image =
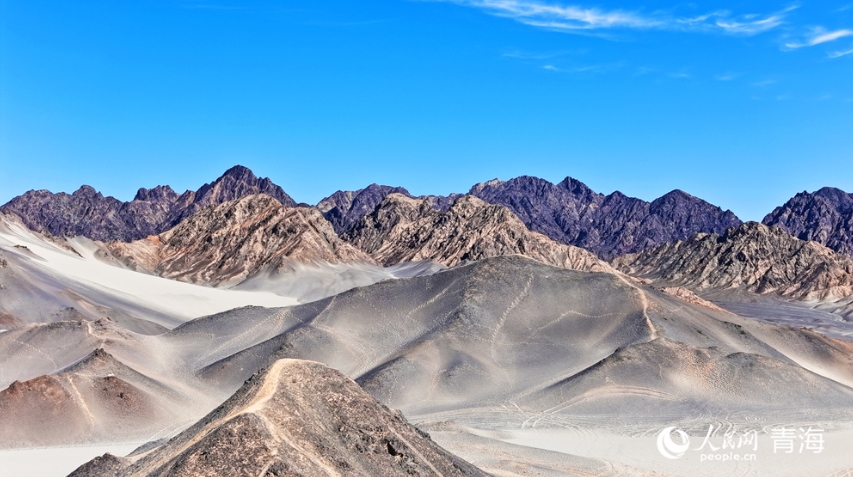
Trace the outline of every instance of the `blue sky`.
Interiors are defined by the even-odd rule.
[[[733,211],[743,219],[758,219],[798,191],[834,186],[853,193],[853,0],[809,2],[646,1],[549,2],[534,0],[233,1],[229,0],[87,1],[0,0],[0,204],[30,188],[70,192],[85,183],[125,201],[140,187],[168,183],[180,192],[210,181],[234,164],[243,164],[283,186],[296,200],[312,203],[338,189],[356,189],[373,182],[405,186],[415,194],[461,192],[480,181],[528,174],[556,181],[571,175],[601,192],[619,191],[649,200],[677,187]]]

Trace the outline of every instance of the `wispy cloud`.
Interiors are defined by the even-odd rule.
[[[780,12],[762,15],[757,14],[735,15],[727,11],[717,11],[698,16],[687,18],[674,17],[663,13],[647,13],[617,9],[611,10],[575,5],[567,5],[538,0],[425,0],[448,2],[463,6],[481,9],[491,15],[508,18],[527,25],[553,30],[578,33],[603,30],[634,29],[680,30],[714,32],[736,35],[754,35],[774,29],[783,24],[786,14],[797,7],[790,7]]]
[[[553,65],[548,64],[548,65],[543,66],[543,69],[553,71],[560,71],[559,68],[558,68]]]
[[[849,49],[851,50],[842,51],[838,51],[829,53],[829,58],[833,59],[841,57],[848,55],[853,54],[853,49]]]
[[[755,15],[747,15],[740,19],[734,19],[720,18],[716,20],[716,25],[728,33],[746,35],[753,35],[765,32],[773,29],[783,24],[784,18],[784,14],[791,10],[787,9],[782,13],[774,14],[761,19]]]
[[[789,42],[784,45],[790,49],[796,49],[804,47],[809,47],[834,41],[849,36],[853,36],[853,30],[848,29],[844,29],[832,31],[828,31],[824,28],[819,27],[812,30],[811,34],[807,36],[805,40],[797,42]]]

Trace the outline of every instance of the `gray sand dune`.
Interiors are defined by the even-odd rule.
[[[662,421],[683,415],[733,412],[762,407],[750,400],[754,394],[777,386],[783,392],[772,397],[780,412],[823,403],[830,414],[853,403],[845,393],[851,382],[851,351],[846,344],[815,333],[750,320],[725,312],[691,304],[650,288],[641,288],[615,275],[560,270],[515,256],[482,261],[413,280],[380,283],[305,305],[277,310],[241,309],[189,322],[162,337],[181,349],[187,367],[196,369],[209,384],[233,390],[247,377],[276,358],[289,357],[318,360],[343,370],[384,402],[415,417],[467,408],[520,405],[555,390],[558,384],[579,377],[604,359],[621,363],[603,374],[623,374],[646,384],[652,395],[669,395],[684,405],[658,414]],[[601,396],[618,396],[620,410],[646,402],[647,395],[603,388],[598,391]],[[709,397],[701,399],[694,387],[708,376],[733,376],[728,389],[702,388]],[[652,380],[644,373],[656,375],[663,363],[669,363],[679,387],[670,380]],[[634,345],[644,360],[629,366],[618,359]],[[590,385],[554,398],[567,400],[590,390]],[[214,335],[219,338],[213,347],[201,337]]]
[[[281,358],[311,359],[336,368],[362,385],[370,394],[419,423],[452,422],[474,429],[504,432],[562,429],[638,433],[685,421],[698,428],[708,423],[827,423],[839,427],[853,424],[853,345],[806,330],[755,320],[685,301],[620,275],[566,270],[516,256],[492,258],[414,278],[382,281],[305,304],[281,308],[243,307],[192,320],[156,337],[122,330],[118,324],[106,320],[89,333],[86,324],[36,325],[0,334],[0,353],[19,368],[36,370],[31,376],[5,378],[7,383],[59,373],[101,347],[121,362],[192,401],[174,427],[151,437],[166,437],[198,419],[241,387],[247,378]],[[505,475],[511,475],[509,467],[474,452]],[[69,342],[51,349],[49,336],[70,336]],[[579,469],[600,469],[595,462],[578,462]],[[529,462],[523,454],[512,462]],[[474,445],[458,438],[459,445]]]

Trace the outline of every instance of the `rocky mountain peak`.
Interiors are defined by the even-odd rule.
[[[420,475],[465,476],[486,476],[482,471],[444,450],[404,419],[400,413],[391,411],[373,398],[353,381],[337,371],[319,363],[292,359],[277,361],[247,381],[231,398],[191,427],[164,444],[133,460],[106,457],[83,465],[69,477],[128,477],[156,475],[292,475],[309,476],[332,475],[357,475],[387,477]]]
[[[102,199],[104,196],[99,192],[95,190],[92,186],[86,185],[82,185],[79,189],[72,193],[72,197],[87,198],[91,198]]]
[[[266,194],[278,200],[282,205],[290,207],[296,206],[296,202],[268,178],[258,178],[250,169],[238,165],[229,169],[221,176],[213,182],[202,186],[196,193],[194,208],[199,208],[206,205],[226,202],[249,195],[258,194]]]
[[[816,241],[838,252],[853,257],[853,195],[839,189],[826,187],[812,193],[804,192],[799,193],[765,217],[762,222],[769,225],[777,226],[800,239]]]
[[[111,197],[105,197],[91,186],[85,185],[70,195],[63,193],[54,194],[46,190],[30,191],[2,206],[0,210],[18,215],[31,230],[50,233],[57,236],[72,236],[81,235],[96,240],[107,241],[118,240],[127,242],[163,232],[176,225],[205,206],[219,204],[252,194],[267,194],[287,206],[296,206],[295,202],[279,187],[266,178],[258,178],[246,167],[234,166],[215,181],[204,185],[197,191],[188,191],[178,196],[169,186],[157,186],[152,189],[140,188],[133,201],[123,202]]]
[[[618,269],[630,274],[655,281],[667,286],[678,285],[696,289],[741,289],[762,294],[774,293],[785,297],[803,300],[819,300],[836,299],[853,295],[853,259],[837,253],[815,242],[797,239],[781,229],[754,222],[750,222],[729,229],[723,234],[699,234],[686,240],[662,245],[644,252],[618,257],[611,263]]]
[[[178,198],[178,194],[168,185],[159,185],[151,189],[140,188],[137,192],[133,200],[136,201],[150,201],[173,202]]]
[[[547,264],[568,268],[598,271],[610,271],[610,267],[585,250],[557,243],[541,234],[528,230],[515,214],[505,207],[488,203],[474,196],[462,196],[447,210],[442,212],[432,208],[427,200],[414,199],[398,194],[389,194],[375,210],[358,221],[343,238],[370,255],[380,263],[390,265],[407,261],[432,260],[449,266],[490,257],[519,254]]]
[[[361,217],[369,213],[389,194],[402,194],[406,196],[411,196],[405,188],[381,185],[373,183],[366,187],[355,191],[338,191],[321,201],[317,206],[339,235],[347,230]]]
[[[594,196],[603,196],[595,192],[582,182],[571,177],[567,176],[567,177],[557,185],[565,189],[575,196],[588,198],[591,201]]]
[[[331,226],[317,209],[310,207],[285,207],[275,198],[265,194],[255,194],[220,204],[208,205],[164,233],[129,243],[112,242],[106,245],[111,255],[128,267],[170,278],[196,283],[218,285],[239,282],[264,268],[271,267],[275,270],[290,270],[296,263],[325,262],[359,262],[374,263],[371,258],[338,238]]]

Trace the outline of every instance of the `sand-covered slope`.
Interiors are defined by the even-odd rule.
[[[815,242],[800,240],[779,228],[751,222],[728,230],[724,235],[700,234],[687,240],[660,246],[642,253],[618,257],[611,263],[624,272],[668,284],[676,284],[698,289],[740,289],[761,294],[773,294],[800,300],[835,300],[853,295],[853,259],[835,252]]]
[[[355,262],[374,263],[369,256],[338,238],[331,226],[317,209],[305,207],[286,207],[270,196],[261,194],[249,196],[221,204],[207,206],[164,233],[131,243],[113,242],[106,244],[111,254],[127,266],[176,280],[216,285],[239,282],[265,268],[292,270],[295,264],[319,262],[324,263]]]
[[[236,391],[252,374],[282,358],[310,359],[334,367],[361,384],[374,397],[419,422],[453,421],[493,429],[565,426],[574,422],[586,425],[651,427],[684,419],[712,418],[724,422],[843,422],[853,409],[849,388],[853,385],[853,344],[834,340],[813,332],[741,318],[735,314],[693,304],[615,274],[577,271],[550,266],[517,256],[486,259],[425,276],[381,282],[301,305],[283,308],[244,307],[193,320],[159,336],[146,336],[120,330],[114,323],[104,322],[96,329],[72,322],[27,327],[0,334],[0,352],[10,369],[0,386],[62,372],[100,347],[132,369],[163,384],[197,403],[187,408],[183,423],[196,420]],[[629,422],[611,417],[621,415],[636,416]],[[762,394],[773,401],[761,406]]]
[[[679,410],[734,412],[752,409],[752,402],[726,399],[727,392],[752,393],[746,385],[756,379],[792,393],[775,397],[779,414],[802,406],[802,399],[811,399],[812,409],[820,411],[822,400],[811,380],[822,383],[825,389],[853,386],[853,345],[805,331],[743,319],[731,313],[689,303],[651,288],[641,287],[613,274],[581,272],[551,267],[520,257],[500,257],[410,280],[379,283],[305,305],[273,311],[246,309],[194,320],[162,336],[180,350],[188,368],[196,369],[204,381],[233,390],[254,371],[283,356],[321,361],[354,377],[381,402],[419,416],[474,407],[507,406],[531,402],[525,396],[551,393],[553,399],[572,399],[571,395],[562,394],[552,386],[587,370],[620,350],[649,342],[676,343],[680,354],[695,356],[694,364],[674,373],[685,379],[698,370],[723,375],[740,365],[743,379],[729,382],[730,389],[708,394],[709,403],[699,402],[687,387],[673,390],[668,382],[651,380],[672,353],[665,346],[649,346],[644,366],[626,372],[687,404]],[[621,404],[627,409],[645,402],[644,394],[627,394]],[[844,399],[828,399],[824,409],[831,414],[844,407]],[[805,373],[798,385],[790,386],[790,368]],[[219,337],[217,347],[202,338],[213,334]],[[725,358],[729,355],[749,357],[741,363]],[[676,417],[675,411],[657,418]]]
[[[106,456],[83,466],[71,475],[75,477],[96,476],[172,476],[273,475],[326,476],[335,475],[392,476],[486,476],[483,472],[445,451],[395,413],[383,406],[341,373],[315,362],[295,360],[280,360],[249,380],[227,401],[190,428],[144,456],[118,459]]]
[[[25,227],[17,217],[0,213],[0,322],[0,330],[12,328],[25,324],[73,320],[96,320],[107,317],[130,330],[150,334],[159,333],[189,319],[250,304],[266,306],[283,306],[296,303],[296,299],[264,291],[251,292],[225,290],[199,286],[140,273],[108,264],[96,256],[101,249],[96,243],[84,238],[60,239],[34,232]]]
[[[585,250],[558,243],[541,234],[531,231],[508,209],[502,206],[488,204],[472,196],[459,198],[447,211],[436,211],[427,201],[414,199],[398,194],[389,194],[373,212],[360,219],[343,238],[368,253],[379,262],[387,265],[416,260],[432,260],[450,266],[463,262],[498,256],[517,254],[551,265],[580,270],[611,271],[610,266]]]

